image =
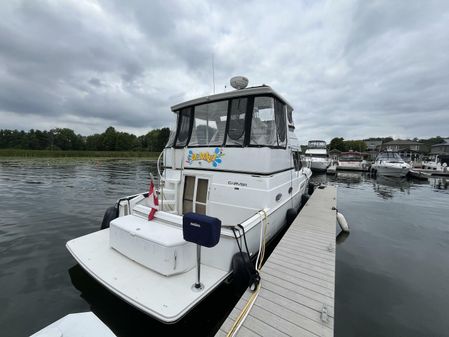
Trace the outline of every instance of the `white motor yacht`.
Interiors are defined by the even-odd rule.
[[[302,162],[304,166],[310,167],[312,171],[321,172],[325,172],[331,163],[331,159],[329,157],[327,149],[326,142],[322,140],[313,140],[308,142],[308,145],[306,150],[304,156],[302,156]]]
[[[158,162],[160,185],[158,190],[159,206],[154,200],[154,193],[141,193],[119,199],[116,205],[106,212],[103,224],[106,228],[69,241],[66,246],[76,260],[91,276],[116,295],[149,315],[165,323],[172,323],[180,319],[233,273],[238,273],[243,270],[233,270],[234,261],[242,256],[240,248],[247,242],[249,256],[254,260],[263,243],[274,237],[296,214],[306,194],[311,171],[301,165],[299,143],[295,135],[292,114],[293,109],[286,100],[269,86],[244,87],[245,78],[232,82],[237,90],[199,98],[178,104],[171,108],[177,121],[167,145]]]
[[[389,176],[394,177],[405,177],[412,167],[402,159],[398,153],[386,151],[387,152],[381,152],[377,157],[375,161],[371,167],[372,171],[379,175]]]

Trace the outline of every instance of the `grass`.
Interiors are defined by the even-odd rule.
[[[90,158],[147,158],[156,159],[160,154],[156,152],[140,151],[65,151],[37,150],[9,149],[0,149],[0,157],[13,157],[36,158],[83,158],[81,157]]]

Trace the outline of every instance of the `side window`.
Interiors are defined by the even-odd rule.
[[[168,141],[165,147],[168,148],[173,146],[174,144],[176,133],[177,126],[178,122],[178,117],[179,113],[177,111],[175,121],[172,126],[171,124],[170,131],[170,133]]]
[[[250,144],[254,145],[263,146],[277,146],[277,139],[275,122],[275,118],[274,99],[271,97],[256,97],[254,101],[253,116],[252,115]]]
[[[190,135],[191,129],[191,122],[192,108],[185,108],[180,111],[179,116],[179,122],[178,120],[179,125],[178,128],[179,128],[177,137],[176,142],[176,146],[178,147],[182,147],[186,146]]]
[[[292,151],[294,166],[296,171],[298,171],[302,169],[302,163],[300,157],[300,153],[298,151],[294,151],[293,153]]]
[[[245,136],[245,119],[248,101],[248,98],[242,98],[238,99],[232,99],[231,101],[228,132],[226,143],[228,145],[243,145],[244,140]]]
[[[292,108],[288,106],[287,109],[287,117],[289,125],[293,126],[294,122],[293,121],[292,113],[293,109]]]
[[[287,132],[286,127],[286,111],[285,107],[283,103],[276,99],[275,102],[275,122],[277,131],[278,143],[279,146],[285,146],[286,144],[286,136]]]

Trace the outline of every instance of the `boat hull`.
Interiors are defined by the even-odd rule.
[[[89,274],[106,288],[119,297],[149,315],[165,323],[174,323],[180,319],[210,293],[232,273],[231,264],[233,256],[240,250],[231,230],[222,227],[220,241],[214,248],[202,248],[201,261],[201,281],[204,285],[204,289],[200,292],[192,290],[192,286],[196,281],[197,269],[195,268],[183,273],[167,276],[158,273],[132,260],[110,247],[109,236],[109,229],[102,230],[70,241],[66,245],[69,251],[76,260]],[[305,176],[296,193],[287,198],[275,208],[267,211],[268,224],[266,238],[266,242],[279,233],[286,224],[286,211],[293,207],[298,211],[302,199],[302,195],[306,193],[309,175]],[[242,224],[245,229],[250,255],[255,256],[259,249],[259,244],[263,214],[256,214]],[[240,243],[243,246],[243,237],[239,237]]]
[[[314,172],[326,172],[327,169],[330,165],[330,160],[326,159],[318,158],[307,158],[302,161],[302,162],[304,166],[308,167]]]
[[[393,177],[405,177],[408,173],[410,169],[409,167],[394,167],[380,166],[377,166],[373,167],[376,172],[376,174],[381,175]]]

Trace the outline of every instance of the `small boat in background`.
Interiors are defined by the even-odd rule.
[[[386,151],[379,153],[374,163],[371,167],[371,170],[374,174],[379,175],[394,177],[405,177],[412,167],[402,159],[399,154],[395,152]]]
[[[339,157],[337,163],[337,170],[363,171],[368,171],[370,165],[365,159],[364,161],[363,153],[354,151],[350,151],[348,152],[342,152]]]
[[[422,169],[438,171],[446,171],[447,173],[447,169],[449,161],[449,155],[443,156],[445,155],[433,155],[423,159],[422,164]]]
[[[331,160],[329,157],[326,142],[322,140],[312,140],[308,142],[307,149],[302,157],[302,161],[303,165],[309,167],[312,171],[319,172],[326,172],[327,168],[331,165]]]

